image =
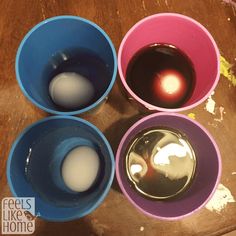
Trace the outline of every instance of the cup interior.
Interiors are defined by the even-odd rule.
[[[88,122],[78,118],[60,117],[53,117],[47,118],[36,123],[29,127],[18,137],[13,146],[10,153],[7,166],[7,175],[10,188],[14,196],[21,197],[35,197],[36,206],[35,213],[45,219],[55,221],[65,221],[81,217],[88,214],[96,208],[102,202],[110,188],[113,179],[114,171],[114,163],[112,150],[108,142],[101,132],[94,126]],[[67,191],[61,176],[61,164],[66,154],[74,148],[80,146],[89,146],[95,149],[99,155],[100,165],[100,171],[95,183],[91,188],[84,192],[79,193]],[[27,166],[28,161],[32,162]]]
[[[131,59],[140,48],[156,43],[162,43],[172,45],[176,47],[186,54],[192,62],[196,76],[196,83],[194,91],[191,97],[183,106],[183,108],[189,108],[196,105],[206,98],[210,94],[217,84],[219,77],[219,52],[214,40],[208,31],[201,24],[189,17],[173,13],[164,13],[162,14],[158,14],[145,18],[133,26],[128,32],[124,38],[119,49],[118,58],[118,68],[121,79],[126,89],[134,98],[147,107],[151,107],[154,109],[152,105],[147,103],[135,95],[126,83],[126,73],[127,67]],[[167,110],[159,108],[158,110]]]
[[[92,108],[102,101],[106,97],[114,82],[116,75],[116,55],[114,47],[111,41],[105,32],[97,25],[85,19],[73,16],[61,16],[48,19],[40,23],[30,30],[22,41],[17,52],[16,63],[16,73],[18,81],[24,93],[34,104],[50,113],[63,114],[74,111],[65,110],[55,105],[49,95],[49,84],[52,78],[52,72],[56,66],[69,58],[72,54],[81,49],[85,52],[93,53],[96,57],[82,55],[83,60],[78,67],[78,71],[68,68],[66,72],[75,72],[79,73],[89,79],[96,89],[94,99],[88,106],[79,108],[74,113],[80,113],[88,110]],[[102,76],[97,77],[98,74],[106,74]],[[57,58],[54,60],[54,55]]]
[[[123,192],[132,204],[144,213],[155,218],[168,219],[178,219],[193,213],[204,205],[209,199],[218,185],[221,172],[221,163],[220,154],[217,146],[210,134],[199,124],[182,115],[173,114],[173,115],[162,113],[164,114],[159,113],[148,116],[135,123],[127,132],[121,141],[116,156],[116,173],[119,184]],[[144,129],[159,126],[169,127],[178,130],[186,135],[195,152],[197,162],[195,176],[188,190],[183,193],[180,197],[164,201],[157,201],[142,197],[130,184],[125,169],[125,153],[129,144],[138,133]]]

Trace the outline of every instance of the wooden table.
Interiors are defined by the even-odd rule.
[[[111,38],[117,50],[122,39],[131,26],[144,17],[153,14],[163,12],[178,12],[194,18],[204,25],[211,33],[215,39],[223,56],[233,64],[236,59],[236,21],[235,10],[228,4],[223,4],[221,0],[112,0],[98,0],[90,1],[82,0],[78,1],[74,0],[40,0],[36,1],[30,0],[0,0],[0,7],[0,146],[0,179],[1,183],[0,198],[11,196],[6,178],[6,163],[11,144],[20,132],[27,126],[47,115],[28,102],[20,90],[15,78],[14,66],[16,51],[21,40],[28,30],[39,22],[49,17],[66,14],[77,15],[93,21],[102,27]],[[197,213],[180,221],[169,222],[152,219],[140,213],[131,205],[120,191],[114,179],[114,184],[102,205],[91,214],[81,219],[65,223],[52,223],[37,219],[35,235],[125,235],[145,235],[149,236],[164,235],[178,235],[182,236],[193,235],[219,235],[236,229],[236,203],[229,203],[226,208],[218,214],[204,208]],[[213,135],[221,150],[223,165],[223,170],[221,182],[231,191],[232,195],[236,196],[236,175],[232,174],[236,169],[236,89],[229,80],[222,76],[213,97],[216,102],[216,115],[211,114],[204,109],[205,103],[185,113],[194,113],[197,121],[204,125]],[[107,102],[98,115],[91,114],[82,116],[102,130],[112,145],[115,153],[119,142],[128,127],[143,115],[131,105],[121,93],[116,83]],[[220,117],[219,106],[224,107],[223,122],[215,121]]]

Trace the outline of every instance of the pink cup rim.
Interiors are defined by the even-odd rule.
[[[185,115],[181,114],[164,112],[159,112],[161,113],[155,113],[147,116],[141,119],[131,126],[127,131],[121,140],[117,150],[116,157],[116,177],[119,185],[123,193],[131,203],[133,205],[143,213],[151,217],[163,220],[179,220],[193,214],[197,211],[204,207],[207,203],[212,197],[216,190],[220,181],[222,170],[222,166],[221,155],[218,147],[215,141],[212,136],[201,124]],[[119,165],[121,152],[124,145],[131,132],[142,123],[154,117],[158,117],[160,116],[171,116],[185,119],[191,122],[197,126],[208,136],[212,143],[216,151],[219,165],[217,178],[214,186],[210,194],[206,200],[200,205],[192,211],[183,215],[178,216],[174,217],[165,217],[152,214],[146,211],[137,204],[136,203],[129,195],[126,191],[123,184],[119,171]]]
[[[118,70],[122,84],[128,92],[134,99],[145,107],[150,110],[168,112],[178,112],[183,111],[194,108],[195,107],[200,104],[208,98],[217,85],[220,78],[220,53],[216,43],[214,39],[207,29],[201,24],[197,21],[192,18],[185,15],[180,14],[176,13],[159,13],[144,18],[132,26],[126,34],[121,43],[118,52]],[[155,106],[147,102],[146,102],[139,97],[131,90],[126,82],[125,78],[122,71],[121,60],[121,55],[125,44],[127,39],[137,27],[146,21],[154,18],[163,17],[163,16],[178,17],[184,19],[193,23],[199,27],[206,34],[210,40],[214,48],[217,58],[217,74],[214,82],[207,94],[202,98],[196,102],[190,105],[178,108],[171,109]]]

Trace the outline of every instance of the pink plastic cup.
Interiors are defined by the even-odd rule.
[[[213,195],[219,183],[222,169],[220,152],[214,140],[207,130],[197,122],[184,115],[172,113],[166,113],[162,112],[152,114],[143,118],[130,127],[120,142],[116,155],[116,175],[118,183],[123,193],[132,204],[143,213],[149,216],[160,219],[169,220],[177,220],[192,214],[203,207]],[[197,162],[196,167],[195,176],[189,188],[180,196],[171,200],[159,201],[151,200],[140,195],[131,185],[126,173],[125,162],[125,158],[129,143],[131,142],[138,133],[145,129],[158,126],[169,127],[178,130],[187,136],[195,152]]]
[[[203,102],[212,93],[218,82],[220,75],[219,71],[220,65],[220,55],[216,44],[213,38],[206,28],[192,18],[180,14],[172,13],[162,13],[147,17],[135,24],[127,33],[121,43],[118,54],[118,70],[122,83],[130,96],[141,106],[153,111],[166,111],[177,112],[193,108]],[[192,61],[196,74],[196,85],[193,93],[191,97],[182,107],[173,109],[158,107],[146,102],[136,95],[130,88],[126,82],[126,72],[128,64],[131,59],[138,50],[153,43],[162,43],[174,45],[186,54]]]

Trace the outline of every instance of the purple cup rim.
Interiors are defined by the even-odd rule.
[[[212,197],[216,190],[220,181],[222,170],[222,166],[221,155],[218,147],[215,141],[209,131],[204,128],[200,123],[192,119],[185,115],[181,114],[164,112],[159,112],[161,113],[155,113],[147,116],[141,119],[135,123],[127,130],[125,134],[121,140],[116,153],[116,177],[119,185],[123,193],[131,203],[133,205],[139,210],[146,215],[155,218],[163,220],[179,220],[193,214],[197,211],[204,207],[207,203]],[[126,191],[124,187],[120,176],[119,169],[120,156],[122,149],[123,146],[130,134],[133,130],[134,129],[144,122],[154,117],[158,117],[161,116],[171,116],[181,118],[187,120],[191,122],[203,131],[209,138],[213,145],[215,149],[217,154],[218,164],[218,173],[216,181],[214,186],[211,192],[205,201],[192,211],[183,215],[178,216],[174,217],[165,217],[152,214],[146,211],[138,205],[136,203],[129,195]]]
[[[188,16],[182,14],[176,13],[159,13],[144,18],[139,21],[131,27],[125,35],[120,45],[118,52],[118,70],[121,81],[126,90],[134,99],[145,107],[150,110],[156,111],[171,112],[178,112],[183,111],[194,108],[195,107],[200,104],[208,98],[217,85],[220,78],[220,53],[217,45],[213,37],[210,33],[204,26],[194,19]],[[121,56],[124,46],[125,42],[126,44],[127,39],[136,28],[144,22],[151,19],[159,17],[164,17],[162,16],[178,17],[184,19],[193,23],[196,25],[207,35],[211,42],[214,48],[216,54],[217,60],[217,72],[215,80],[213,84],[206,95],[196,102],[190,105],[178,108],[166,108],[155,106],[143,100],[139,97],[131,90],[127,84],[124,76],[123,75],[121,63]]]

